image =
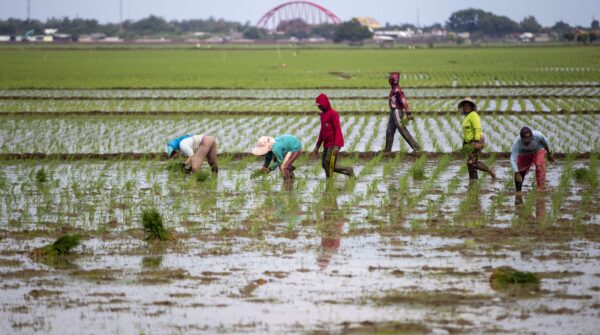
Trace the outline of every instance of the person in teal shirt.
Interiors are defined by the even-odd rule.
[[[495,171],[491,169],[485,164],[479,161],[479,156],[485,145],[480,120],[475,103],[472,99],[468,97],[459,102],[458,107],[465,117],[464,118],[462,123],[463,135],[463,148],[469,155],[467,160],[467,164],[470,180],[478,179],[478,174],[477,170],[480,170],[489,173],[492,178],[496,179]]]
[[[285,180],[290,180],[294,177],[293,172],[294,168],[293,163],[300,155],[302,151],[302,144],[298,138],[292,135],[286,134],[275,138],[266,136],[260,137],[252,151],[252,153],[257,156],[265,156],[265,161],[261,171],[267,173],[276,169],[279,168]]]

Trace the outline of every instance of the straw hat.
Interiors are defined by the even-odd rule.
[[[477,110],[476,104],[475,103],[473,99],[469,97],[465,97],[464,99],[459,102],[458,107],[460,110],[465,103],[469,103],[472,104],[473,108],[473,110]]]
[[[264,155],[271,150],[272,146],[275,141],[273,137],[263,136],[258,139],[258,140],[255,146],[252,150],[251,153],[257,156],[261,156]]]

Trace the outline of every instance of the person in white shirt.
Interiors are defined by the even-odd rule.
[[[218,173],[217,142],[213,136],[201,134],[199,135],[191,135],[184,135],[172,140],[167,143],[167,152],[168,158],[176,157],[180,154],[186,157],[185,165],[190,167],[193,174],[200,169],[205,159],[207,159],[213,173]]]

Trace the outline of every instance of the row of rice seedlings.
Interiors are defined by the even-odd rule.
[[[575,156],[571,154],[572,155],[568,155],[563,166],[563,170],[560,178],[558,187],[556,189],[551,200],[551,209],[549,215],[546,216],[545,221],[542,223],[542,227],[548,227],[554,224],[560,219],[561,215],[561,207],[563,204],[568,192],[570,188],[570,183],[574,176],[573,166]]]
[[[528,122],[533,127],[541,130],[548,138],[561,138],[562,140],[558,143],[552,144],[563,148],[559,151],[568,152],[578,151],[576,150],[580,149],[582,150],[582,141],[577,139],[577,132],[567,129],[567,124],[560,118],[558,118],[560,124],[549,122],[547,118],[543,117],[539,117],[535,118],[528,118],[527,120],[523,119],[522,122]]]
[[[449,165],[451,158],[448,154],[443,156],[441,156],[434,168],[431,170],[429,179],[426,177],[424,171],[424,164],[425,160],[418,159],[411,168],[411,172],[413,179],[420,180],[426,180],[421,184],[421,188],[419,192],[410,194],[406,202],[407,210],[409,211],[414,208],[424,199],[429,195],[437,183],[439,178]],[[413,220],[411,222],[411,226],[416,229],[418,222]]]
[[[311,99],[293,100],[271,100],[267,99],[255,100],[204,100],[200,103],[192,100],[75,100],[0,100],[0,111],[17,113],[22,112],[136,112],[144,113],[165,112],[221,112],[226,111],[251,112],[311,112],[315,110]],[[493,104],[489,98],[478,99],[479,110],[512,111],[531,111],[540,112],[544,110],[540,108],[528,108],[527,104],[534,106],[535,99],[526,99],[523,95],[505,98],[497,97]],[[384,99],[375,98],[371,100],[340,99],[333,101],[336,109],[342,112],[386,112],[388,107]],[[572,99],[565,99],[543,98],[544,103],[553,111],[563,110],[568,111],[595,110],[599,103],[590,97]],[[432,98],[423,100],[417,99],[411,101],[413,111],[455,111],[458,95],[455,101],[444,99]]]
[[[427,209],[427,221],[432,222],[437,218],[441,217],[443,213],[440,210],[445,203],[449,199],[454,195],[458,188],[463,178],[460,177],[466,173],[466,165],[462,164],[455,174],[450,178],[446,185],[445,190],[434,200],[428,202]]]
[[[152,123],[136,119],[125,122],[114,120],[103,119],[90,122],[80,118],[74,122],[68,119],[59,122],[36,120],[34,124],[10,119],[0,131],[8,140],[4,141],[1,148],[6,152],[64,152],[68,153],[83,152],[125,152],[129,151],[148,152],[164,151],[164,140],[176,136],[173,129],[185,128],[176,134],[184,132],[199,133],[211,133],[217,137],[221,151],[246,151],[255,141],[254,137],[235,131],[239,129],[247,129],[247,124],[263,125],[267,123],[266,118],[255,119],[243,117],[232,124],[228,123],[224,126],[221,118],[204,121],[185,120],[164,122],[158,127]],[[484,134],[492,138],[502,138],[513,137],[521,126],[528,124],[536,124],[540,130],[549,136],[570,134],[565,140],[568,150],[574,150],[580,147],[586,152],[586,140],[594,137],[593,128],[582,124],[594,125],[596,116],[553,116],[549,115],[539,116],[512,116],[493,118],[483,117]],[[460,117],[446,116],[445,120],[451,120],[452,129],[440,129],[440,124],[435,125],[428,120],[418,116],[414,132],[421,133],[423,125],[431,131],[435,130],[435,136],[444,136],[448,140],[448,132],[455,129],[459,130]],[[302,139],[316,137],[318,133],[318,118],[306,117],[301,123],[309,133],[298,134]],[[302,118],[275,118],[266,128],[285,130],[286,121],[302,120]],[[365,133],[369,133],[364,120],[374,120],[379,127],[385,126],[386,117],[371,117],[360,121]],[[352,132],[346,135],[349,144],[358,147],[357,139],[361,138]],[[384,139],[383,134],[371,134],[370,142]],[[344,122],[346,130],[351,129],[348,125],[355,125],[348,122],[355,119],[350,118]],[[455,141],[450,142],[455,148],[461,143],[458,136]],[[152,130],[155,134],[158,128],[157,136],[147,136],[143,134]],[[503,151],[510,150],[510,143],[503,143]],[[496,146],[496,141],[490,140],[488,144]],[[74,141],[78,141],[78,146],[70,145]],[[493,132],[488,131],[485,127],[492,127]],[[425,150],[435,149],[426,145]],[[18,142],[9,139],[20,138]],[[68,134],[60,137],[55,134]],[[232,138],[227,132],[235,134]],[[400,144],[405,150],[407,145]],[[584,119],[580,122],[575,122],[580,118]],[[434,140],[439,141],[439,137]]]
[[[593,204],[593,200],[598,190],[598,186],[599,170],[600,164],[597,153],[593,153],[590,157],[588,168],[580,168],[574,171],[576,179],[580,184],[587,186],[581,193],[581,207],[576,212],[573,219],[573,225],[581,230],[585,230],[584,219],[590,211]]]
[[[481,180],[470,180],[466,196],[464,196],[459,204],[452,221],[452,225],[457,225],[466,226],[472,228],[480,228],[484,223],[484,217],[482,214],[481,202],[480,198]]]
[[[364,138],[367,123],[365,121],[365,116],[361,117],[351,117],[350,119],[351,123],[346,127],[351,131],[347,132],[343,132],[348,139],[344,142],[351,142],[345,145],[349,151],[357,151],[356,149],[359,144],[359,139]],[[353,141],[349,141],[349,139],[355,139]]]

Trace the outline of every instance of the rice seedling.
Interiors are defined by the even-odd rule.
[[[37,183],[42,184],[48,181],[48,176],[44,168],[40,168],[42,169],[38,169],[35,175],[35,179]]]
[[[54,242],[43,247],[37,249],[32,252],[32,256],[37,258],[44,257],[55,257],[70,254],[71,250],[78,246],[81,242],[81,236],[77,234],[73,234],[71,235],[67,234],[60,237]]]
[[[203,183],[209,181],[211,178],[211,173],[206,170],[199,170],[199,171],[195,173],[195,177],[196,182]]]
[[[145,240],[158,240],[163,241],[173,239],[173,234],[164,227],[163,218],[156,208],[152,208],[143,211],[142,216],[142,223],[144,231],[146,234]]]
[[[590,170],[587,168],[582,167],[574,170],[574,174],[576,181],[582,183],[590,180]]]
[[[412,176],[414,180],[422,180],[426,179],[425,170],[425,165],[427,158],[424,154],[423,156],[419,157],[412,166],[410,170]]]

